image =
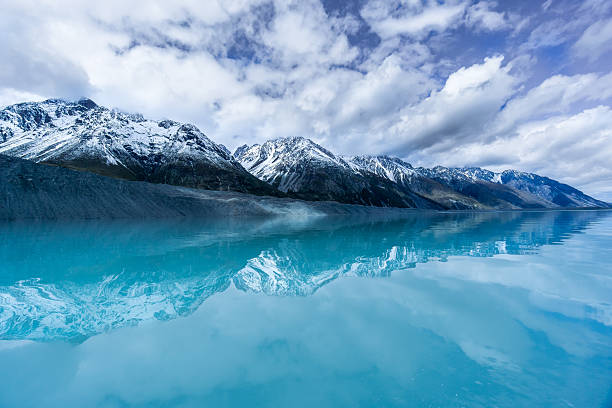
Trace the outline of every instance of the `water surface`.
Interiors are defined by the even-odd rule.
[[[612,403],[612,213],[603,211],[568,211],[464,214],[417,214],[405,219],[324,218],[193,221],[14,223],[0,225],[0,407],[127,407],[294,406],[609,407]]]

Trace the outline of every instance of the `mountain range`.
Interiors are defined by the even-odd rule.
[[[0,154],[48,165],[97,174],[111,179],[101,184],[112,184],[116,195],[131,189],[124,182],[123,187],[116,187],[121,180],[170,185],[197,190],[230,191],[254,195],[283,197],[308,201],[334,201],[345,204],[439,210],[473,210],[551,208],[608,208],[609,204],[593,198],[570,186],[539,175],[512,170],[498,173],[479,168],[415,167],[398,158],[386,156],[366,156],[342,157],[303,137],[278,138],[261,144],[240,146],[232,155],[223,145],[215,143],[193,125],[168,120],[154,121],[137,114],[131,114],[103,107],[88,99],[73,101],[52,99],[41,102],[30,102],[11,105],[0,111]],[[27,188],[51,191],[60,178],[70,173],[54,174],[55,179],[40,177],[38,183]],[[36,172],[51,171],[49,166],[41,166]],[[12,194],[19,196],[19,192],[13,189]],[[146,188],[151,191],[164,187]],[[69,178],[80,177],[71,173]],[[15,173],[15,164],[10,170]]]
[[[290,196],[306,199],[321,199],[370,205],[436,209],[505,209],[607,207],[607,203],[595,199],[570,186],[539,175],[512,170],[496,173],[481,168],[449,168],[438,166],[431,169],[419,167],[415,168],[401,159],[387,156],[367,156],[339,157],[310,140],[300,137],[290,137],[272,140],[260,145],[240,146],[234,153],[234,157],[252,174]]]

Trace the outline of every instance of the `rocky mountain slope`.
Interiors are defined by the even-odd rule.
[[[535,174],[508,170],[498,173],[479,168],[449,168],[437,166],[431,169],[423,168],[415,169],[420,173],[449,187],[473,198],[486,205],[496,208],[559,208],[598,207],[607,208],[609,204],[591,197],[570,186],[558,182]]]
[[[213,142],[194,126],[169,120],[157,121],[148,120],[137,114],[129,114],[99,106],[89,99],[77,101],[49,100],[38,103],[22,103],[10,106],[0,111],[0,153],[43,163],[52,164],[118,178],[216,190],[230,190],[257,194],[278,195],[278,191],[248,173],[227,151],[224,147]]]
[[[365,215],[369,217],[386,216],[401,216],[411,211],[399,209],[386,209],[328,202],[308,202],[286,198],[264,197],[241,193],[204,190],[152,183],[121,180],[55,166],[39,164],[26,160],[0,155],[0,220],[31,219],[73,219],[130,218],[220,217],[235,216],[277,216],[290,215],[294,218],[329,215]]]
[[[335,155],[312,141],[301,137],[273,139],[261,145],[241,146],[235,151],[234,156],[243,166],[255,176],[293,197],[308,200],[331,200],[340,202],[379,206],[440,209],[444,208],[437,203],[408,190],[402,189],[393,181],[369,172],[358,172],[344,159]]]
[[[405,162],[400,159],[387,156],[357,156],[349,159],[348,162],[355,171],[362,174],[371,173],[391,181],[397,185],[400,190],[407,192],[412,192],[417,194],[439,204],[443,209],[457,209],[461,210],[470,209],[488,209],[489,207],[482,204],[473,198],[462,194],[436,181],[417,172],[410,164]]]

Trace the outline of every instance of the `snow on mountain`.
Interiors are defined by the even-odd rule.
[[[426,199],[436,203],[445,209],[486,209],[488,208],[472,198],[462,194],[447,187],[432,179],[421,174],[408,163],[398,158],[386,156],[356,156],[347,160],[348,162],[355,171],[360,173],[369,172],[386,179],[394,183],[403,191],[407,193],[417,194]]]
[[[570,186],[558,182],[554,180],[531,173],[522,172],[514,170],[506,170],[502,172],[495,172],[477,167],[449,168],[440,165],[430,169],[424,168],[415,169],[421,174],[436,180],[481,202],[499,208],[556,208],[589,207],[608,208],[608,204],[593,198]]]
[[[519,191],[524,192],[544,200],[548,203],[547,207],[607,207],[606,203],[595,199],[568,185],[560,183],[547,177],[543,177],[533,173],[522,172],[515,170],[506,170],[502,172],[494,172],[476,167],[461,168],[453,169],[457,173],[462,174],[475,181],[483,181],[505,185],[513,188]]]
[[[603,201],[597,200],[570,186],[556,181],[549,178],[540,176],[536,174],[522,172],[514,170],[506,170],[500,173],[496,173],[496,178],[497,182],[510,186],[518,190],[527,192],[545,199],[554,204],[563,207],[608,207],[609,205]]]
[[[448,187],[472,198],[489,207],[501,209],[542,208],[557,208],[558,206],[540,197],[527,192],[518,190],[510,186],[495,182],[495,175],[491,172],[477,168],[465,169],[449,168],[441,166],[437,166],[431,169],[425,168],[421,168],[415,169],[421,174],[435,180]]]
[[[479,180],[491,182],[496,183],[500,183],[500,174],[484,169],[477,167],[466,167],[464,168],[454,169],[458,172],[473,180]]]
[[[315,169],[332,169],[338,171],[350,171],[350,166],[342,159],[310,140],[302,137],[278,138],[267,142],[262,145],[240,146],[233,155],[249,172],[257,177],[274,185],[280,190],[286,192],[296,192],[303,188],[306,181],[305,174],[300,174],[296,169],[310,170]]]
[[[273,139],[261,145],[242,146],[235,150],[234,156],[251,174],[294,197],[311,200],[331,200],[349,203],[382,206],[390,206],[416,208],[442,208],[436,204],[411,193],[402,192],[394,182],[370,172],[362,173],[355,170],[355,166],[308,139],[300,137]]]
[[[401,159],[387,156],[356,156],[348,159],[347,161],[355,171],[365,170],[387,179],[396,183],[400,183],[405,181],[409,181],[419,174],[417,173],[410,164],[403,161]]]
[[[249,174],[229,153],[224,147],[213,142],[192,124],[183,124],[169,120],[156,121],[145,119],[142,115],[126,113],[96,105],[93,101],[86,99],[75,102],[53,99],[38,103],[22,103],[10,106],[0,112],[0,153],[39,162],[58,165],[120,178],[219,190],[232,190],[256,193],[274,193],[274,189]]]

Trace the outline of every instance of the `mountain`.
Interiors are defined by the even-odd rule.
[[[477,168],[450,168],[439,166],[432,168],[415,168],[401,159],[387,156],[370,156],[340,157],[308,139],[297,137],[273,139],[261,145],[241,146],[234,152],[234,157],[253,175],[293,197],[309,200],[328,200],[369,205],[461,210],[600,207],[607,208],[608,204],[592,198],[569,186],[541,176],[509,170],[499,173]]]
[[[387,156],[357,156],[349,159],[348,162],[355,171],[362,173],[372,173],[389,180],[397,185],[402,191],[415,193],[432,201],[435,202],[445,209],[454,209],[458,210],[475,209],[489,209],[489,207],[480,203],[473,198],[462,194],[432,179],[421,174],[413,168],[410,164],[403,161],[401,159]]]
[[[536,174],[517,171],[515,170],[506,170],[500,173],[495,173],[495,180],[501,184],[508,185],[520,191],[525,191],[543,198],[552,203],[564,207],[605,207],[609,204],[593,198],[570,186],[556,181],[549,178],[540,176]]]
[[[519,209],[542,208],[550,207],[550,203],[541,198],[528,193],[519,191],[509,186],[489,181],[468,176],[458,169],[437,166],[431,169],[423,168],[418,168],[417,171],[421,174],[434,180],[462,194],[473,198],[485,205],[492,208],[503,209]],[[553,205],[553,209],[559,206]]]
[[[411,211],[393,208],[377,208],[326,202],[308,202],[286,198],[264,197],[235,192],[213,191],[175,186],[117,179],[55,166],[41,164],[0,154],[0,220],[31,219],[68,219],[169,218],[198,217],[271,216],[298,215],[306,218],[327,215],[363,215],[369,218],[403,216]]]
[[[476,167],[458,168],[449,168],[437,166],[431,169],[423,168],[415,169],[420,173],[464,194],[474,198],[483,204],[498,208],[560,208],[597,207],[608,208],[608,204],[591,197],[570,186],[536,174],[520,172],[515,170],[508,170],[498,173]]]
[[[214,143],[193,125],[180,123],[169,120],[156,121],[145,119],[142,115],[125,113],[99,106],[89,99],[83,99],[75,102],[53,99],[37,103],[22,103],[10,106],[0,111],[0,153],[42,163],[51,164],[123,179],[144,181],[215,190],[230,190],[257,194],[278,195],[278,191],[251,175],[232,157],[224,146]]]
[[[434,202],[411,191],[400,189],[395,182],[370,172],[355,171],[354,167],[342,158],[337,156],[310,140],[302,137],[291,137],[272,140],[261,145],[241,146],[234,152],[234,157],[253,175],[293,197],[308,200],[330,200],[340,202],[378,206],[439,209],[444,208]]]

